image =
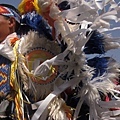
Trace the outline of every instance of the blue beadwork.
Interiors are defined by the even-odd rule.
[[[7,95],[10,91],[10,71],[11,61],[4,57],[0,55],[0,94],[2,91],[3,95]]]

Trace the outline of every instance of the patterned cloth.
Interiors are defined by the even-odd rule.
[[[11,61],[4,57],[0,55],[0,95],[1,97],[7,95],[9,93],[10,89],[10,71]]]

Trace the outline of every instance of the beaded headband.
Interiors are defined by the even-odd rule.
[[[0,5],[0,14],[6,16],[10,17],[14,17],[17,22],[20,23],[20,20],[21,18],[19,14],[13,10],[7,7],[3,6]]]

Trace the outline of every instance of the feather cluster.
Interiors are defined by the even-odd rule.
[[[43,28],[38,30],[39,27],[45,27],[44,24],[41,25],[36,28],[36,22],[38,15],[35,19],[28,17],[29,22],[32,26],[37,31],[31,31],[27,34],[22,37],[19,47],[20,58],[19,56],[19,69],[21,72],[22,78],[24,85],[28,87],[27,89],[30,90],[30,94],[29,99],[35,93],[38,100],[31,100],[34,105],[36,101],[39,101],[39,104],[36,109],[36,110],[32,116],[31,120],[42,120],[46,119],[51,120],[69,120],[74,119],[72,120],[82,119],[81,116],[83,112],[82,108],[85,103],[87,106],[87,119],[92,120],[116,120],[120,119],[120,93],[119,78],[120,70],[120,66],[113,58],[105,56],[105,53],[110,50],[119,48],[120,46],[119,38],[112,38],[107,32],[113,31],[120,28],[112,27],[110,23],[112,21],[119,22],[120,18],[119,14],[120,8],[119,3],[117,3],[113,0],[69,0],[65,1],[61,0],[38,0],[37,3],[42,12],[41,16],[46,20],[48,25],[54,33],[53,37],[56,41],[50,41],[46,39],[48,35],[40,35],[40,32],[45,32]],[[34,58],[32,55],[29,59],[29,55],[34,51],[39,48],[48,52],[52,52],[55,54],[50,58],[44,59],[42,63],[38,64],[39,59],[32,61]],[[55,78],[55,81],[50,82],[45,78],[49,78],[52,73],[55,73],[54,66],[58,66],[58,73]],[[88,60],[87,55],[92,55],[97,54],[94,58]],[[38,76],[42,77],[42,83],[45,83],[45,85],[35,81],[39,81]],[[28,66],[27,62],[32,62],[32,68]],[[58,49],[61,45],[64,49],[61,51]],[[67,115],[65,111],[66,105],[68,105],[71,107],[67,107]],[[34,14],[31,11],[27,10],[30,14]],[[44,57],[40,53],[40,59]],[[71,109],[74,111],[71,117],[71,110]],[[45,57],[50,55],[44,53]],[[66,104],[64,109],[63,105],[64,102]],[[67,116],[69,111],[70,112],[70,116]],[[41,17],[39,21],[41,24]],[[66,6],[61,6],[66,4]],[[75,105],[71,104],[75,103]]]

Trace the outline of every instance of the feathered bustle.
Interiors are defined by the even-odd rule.
[[[107,51],[119,48],[120,46],[119,38],[113,38],[106,33],[116,29],[111,27],[110,21],[118,22],[120,18],[119,17],[119,12],[120,8],[118,4],[113,0],[74,0],[76,1],[68,0],[67,1],[61,0],[36,0],[38,7],[41,11],[42,15],[34,9],[33,1],[23,1],[20,6],[20,8],[30,2],[30,4],[26,7],[31,8],[20,12],[24,13],[23,22],[31,28],[21,39],[19,46],[19,51],[20,55],[19,60],[19,71],[21,71],[21,78],[24,84],[24,88],[27,92],[28,97],[36,106],[36,110],[32,116],[30,120],[42,120],[46,119],[50,120],[54,119],[55,120],[78,120],[76,119],[83,120],[83,116],[87,116],[87,119],[92,120],[115,120],[120,119],[119,115],[120,103],[119,99],[120,91],[119,83],[120,65],[110,56],[105,56]],[[83,107],[87,108],[87,113],[83,113]],[[93,58],[91,59],[88,57],[90,54]],[[50,41],[51,37],[55,41]],[[66,104],[69,104],[70,107],[67,107]],[[74,111],[71,114],[71,108]],[[115,109],[119,111],[113,110]]]

